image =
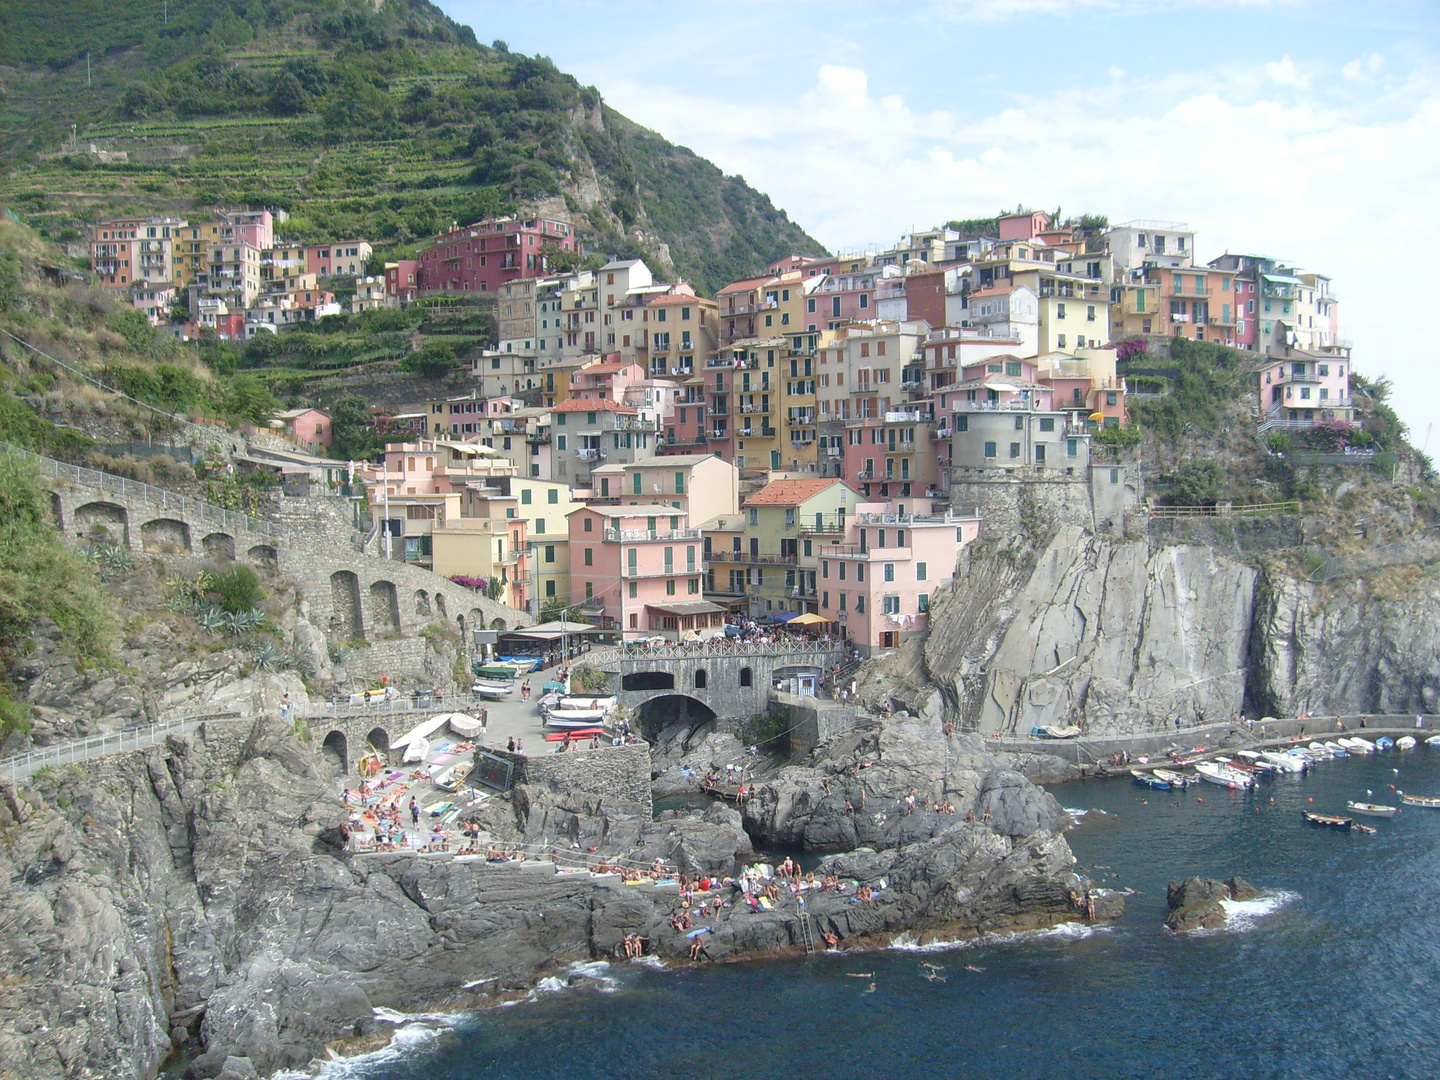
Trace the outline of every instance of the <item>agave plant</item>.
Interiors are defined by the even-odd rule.
[[[286,666],[287,658],[285,653],[272,644],[266,644],[252,654],[256,666],[265,671],[272,671],[279,670]]]
[[[227,627],[225,615],[217,608],[211,607],[197,613],[195,617],[201,629],[212,635],[217,635]]]

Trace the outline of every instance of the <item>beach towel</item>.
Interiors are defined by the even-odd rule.
[[[691,931],[685,935],[687,939],[692,939],[701,934],[708,933],[714,933],[713,928],[709,926],[705,926]]]

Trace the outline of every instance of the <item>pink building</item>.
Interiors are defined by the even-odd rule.
[[[599,362],[586,365],[572,374],[570,379],[569,400],[624,402],[626,389],[645,380],[647,376],[644,368],[639,363],[619,359],[618,354],[611,354]]]
[[[673,412],[664,418],[662,435],[663,441],[658,452],[662,454],[679,454],[704,453],[707,449],[705,375],[698,375],[686,380],[675,400]]]
[[[274,221],[272,213],[267,210],[226,211],[221,218],[233,231],[233,236],[223,235],[223,242],[247,243],[261,250],[274,248]]]
[[[878,416],[849,423],[845,436],[843,477],[868,499],[908,498],[913,496],[937,498],[941,496],[940,444],[934,436],[934,417],[927,401],[897,407]]]
[[[581,251],[572,226],[565,222],[540,218],[525,220],[505,217],[485,220],[438,235],[429,248],[419,252],[419,279],[422,292],[493,292],[506,282],[545,276],[550,270],[547,247],[569,252]]]
[[[400,260],[393,263],[386,263],[384,269],[386,295],[388,300],[395,304],[405,304],[415,299],[419,292],[419,260]]]
[[[845,535],[837,542],[817,545],[819,614],[839,624],[848,640],[867,656],[927,633],[930,598],[936,588],[953,579],[959,550],[978,535],[979,517],[974,510],[935,512],[931,500],[894,500],[859,504],[845,522]]]
[[[364,240],[350,240],[330,244],[308,245],[304,248],[305,272],[321,277],[337,275],[365,275],[367,263],[372,253],[372,246]]]
[[[1262,370],[1260,377],[1259,403],[1265,418],[1264,427],[1304,427],[1328,419],[1353,420],[1353,406],[1349,386],[1349,359],[1344,356],[1314,356],[1295,351],[1285,360],[1272,363]]]
[[[313,448],[330,446],[332,438],[331,418],[320,410],[311,408],[296,408],[279,413],[276,419],[287,435],[298,442],[308,445]]]
[[[723,608],[703,599],[703,539],[700,529],[690,527],[686,511],[665,507],[588,506],[568,515],[571,603],[581,605],[582,614],[604,628],[622,631],[626,640],[657,636],[678,640],[690,636],[713,637],[723,634]]]

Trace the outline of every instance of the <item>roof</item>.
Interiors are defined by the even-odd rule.
[[[644,260],[636,259],[628,260],[615,260],[608,263],[601,267],[601,270],[614,269],[623,269],[642,264]]]
[[[758,287],[769,281],[775,280],[774,276],[769,275],[732,282],[719,289],[717,295],[722,295],[732,292],[736,292]]]
[[[697,527],[704,531],[726,532],[735,531],[742,531],[747,527],[745,515],[739,514],[727,515],[723,514],[702,523]]]
[[[684,601],[662,604],[645,604],[648,609],[668,614],[680,616],[723,612],[727,609],[708,601]]]
[[[943,388],[946,392],[968,389],[993,389],[1000,392],[1018,392],[1027,391],[1036,392],[1049,390],[1052,388],[1013,377],[1009,377],[996,374],[989,375],[952,384]]]
[[[276,418],[287,419],[297,418],[308,413],[314,412],[323,415],[327,415],[320,409],[312,407],[301,407],[282,411],[275,414]]]
[[[663,304],[704,304],[714,305],[717,301],[690,294],[669,294],[657,297],[649,301],[649,307]]]
[[[613,475],[632,470],[648,468],[671,468],[695,465],[705,461],[714,459],[714,455],[689,454],[654,456],[629,463],[612,463],[592,469],[591,474],[600,474]]]
[[[639,518],[684,517],[688,519],[688,511],[674,508],[666,504],[633,504],[621,506],[585,504],[568,513],[566,517],[588,511],[607,518]]]
[[[571,398],[554,406],[550,411],[567,413],[578,412],[612,412],[633,415],[637,413],[636,409],[624,406],[609,399],[586,400]]]
[[[1003,288],[993,287],[975,291],[969,294],[971,297],[984,296],[998,296],[1007,295],[1026,286],[1011,286],[1013,287]]]
[[[585,368],[581,374],[591,374],[617,372],[631,366],[639,366],[635,360],[618,360],[616,361],[607,361]]]
[[[776,505],[781,506],[797,506],[837,484],[844,486],[843,481],[836,478],[774,480],[745,500],[744,506]]]

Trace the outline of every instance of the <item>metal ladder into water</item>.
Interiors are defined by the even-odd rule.
[[[817,951],[812,927],[809,915],[802,911],[798,917],[801,942],[804,946],[807,955],[813,954]]]

